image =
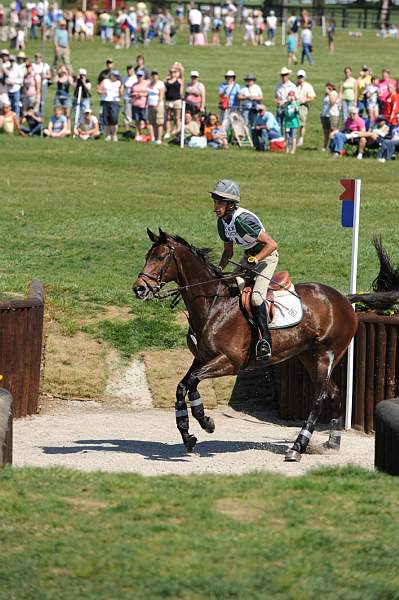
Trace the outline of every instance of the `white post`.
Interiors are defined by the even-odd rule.
[[[116,0],[112,0],[111,4],[111,8],[112,12],[115,12],[116,8]]]
[[[285,21],[282,22],[281,33],[281,40],[282,46],[285,46],[286,42],[286,25]]]
[[[87,8],[87,0],[82,0],[82,12],[86,12]]]
[[[355,180],[354,201],[354,210],[352,236],[352,258],[351,265],[350,288],[350,294],[356,294],[357,278],[358,246],[360,211],[360,200],[361,182],[360,178]],[[351,428],[353,392],[353,370],[354,348],[354,341],[353,338],[348,348],[347,378],[346,401],[345,428],[347,430]]]
[[[322,33],[323,37],[326,37],[326,18],[323,14],[322,19]]]
[[[82,93],[82,86],[79,86],[77,101],[76,109],[75,114],[75,122],[74,126],[73,137],[75,137],[75,131],[77,127],[79,120],[80,112],[80,108]]]
[[[184,137],[185,121],[186,103],[183,99],[182,105],[181,120],[181,128],[180,143],[180,147],[183,148],[184,148]]]

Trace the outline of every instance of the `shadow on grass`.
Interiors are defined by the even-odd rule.
[[[184,447],[181,443],[177,444],[167,444],[159,442],[155,442],[139,440],[123,440],[115,439],[103,440],[78,440],[75,442],[76,446],[68,447],[63,446],[57,447],[46,446],[42,447],[44,454],[71,454],[91,451],[100,452],[121,452],[142,455],[146,460],[157,461],[162,461],[185,462],[188,455]],[[198,442],[193,453],[205,458],[209,458],[219,454],[243,452],[247,450],[260,450],[282,455],[288,450],[288,441],[276,442],[221,441],[215,439],[215,441]]]

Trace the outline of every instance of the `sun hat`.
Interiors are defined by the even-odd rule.
[[[193,70],[192,72],[191,70],[190,76],[193,77],[199,77],[199,72],[197,70]]]
[[[256,76],[254,74],[250,73],[249,73],[244,77],[244,81],[256,81]]]
[[[84,68],[80,68],[79,71],[79,75],[87,75],[87,70]]]
[[[139,69],[136,72],[136,76],[138,77],[142,76],[143,77],[145,76],[145,72],[143,70]]]
[[[26,55],[24,51],[22,51],[22,50],[18,52],[17,57],[17,58],[21,58],[26,59]]]
[[[303,69],[299,69],[296,74],[298,78],[299,77],[304,77],[305,79],[306,75],[306,71]]]
[[[0,55],[9,55],[9,53],[8,49],[5,48],[1,50]]]
[[[117,70],[112,70],[111,73],[112,76],[119,77],[120,75],[119,71]]]
[[[234,71],[233,70],[229,70],[225,73],[225,77],[236,77],[236,75]]]
[[[353,114],[357,114],[359,113],[359,109],[355,106],[352,106],[351,108],[350,106],[349,113]]]
[[[84,113],[91,113],[93,112],[91,108],[89,107],[87,107],[84,111]]]
[[[291,74],[291,70],[290,70],[286,67],[282,67],[280,71],[280,75],[287,75]]]

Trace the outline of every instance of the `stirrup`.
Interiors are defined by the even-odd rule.
[[[256,347],[256,359],[259,360],[270,360],[271,356],[271,348],[270,344],[267,340],[263,339],[262,339],[257,342]]]

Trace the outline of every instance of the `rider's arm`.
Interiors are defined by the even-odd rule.
[[[224,242],[224,249],[219,265],[222,269],[224,269],[228,263],[229,259],[232,257],[234,252],[233,247],[233,242]]]
[[[276,242],[270,235],[265,232],[267,231],[261,231],[257,239],[257,241],[264,244],[262,248],[254,257],[259,261],[264,260],[268,256],[274,252],[278,247]]]

